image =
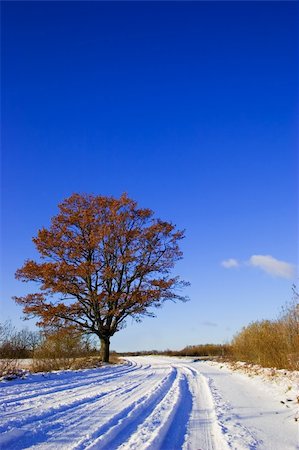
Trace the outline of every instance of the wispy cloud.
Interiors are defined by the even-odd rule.
[[[216,327],[219,325],[216,323],[208,321],[204,321],[203,323],[202,321],[202,325],[210,327]]]
[[[221,263],[221,265],[225,268],[234,268],[239,267],[239,264],[237,260],[232,258],[226,260],[223,260]]]
[[[250,265],[256,267],[262,270],[268,274],[275,277],[290,278],[295,277],[295,267],[291,264],[284,261],[279,260],[270,255],[252,255],[247,263]]]

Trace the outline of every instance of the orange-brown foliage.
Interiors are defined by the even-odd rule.
[[[96,333],[107,347],[111,336],[120,329],[128,316],[132,316],[138,320],[141,316],[152,314],[148,308],[160,306],[167,299],[187,300],[184,296],[178,294],[176,288],[188,285],[176,277],[170,278],[169,274],[175,263],[182,255],[178,243],[184,236],[183,231],[176,230],[173,224],[153,218],[153,212],[148,209],[138,209],[136,203],[124,194],[118,199],[100,196],[74,194],[59,205],[60,211],[52,220],[50,227],[41,229],[33,240],[41,257],[41,262],[29,260],[16,273],[16,277],[23,281],[34,281],[39,284],[40,292],[20,297],[14,297],[16,301],[24,306],[25,313],[39,318],[41,326],[74,324],[81,330]]]

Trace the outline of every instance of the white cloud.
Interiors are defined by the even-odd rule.
[[[292,264],[282,261],[276,259],[270,255],[252,255],[247,263],[250,265],[259,268],[268,274],[275,277],[290,278],[294,277],[295,273],[295,268]]]
[[[232,258],[225,260],[221,262],[221,265],[226,268],[234,268],[239,267],[239,264],[237,260]]]

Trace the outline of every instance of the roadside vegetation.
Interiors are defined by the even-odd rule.
[[[24,365],[24,360],[27,360],[26,367],[30,372],[37,372],[59,370],[88,368],[98,366],[102,364],[99,354],[99,350],[91,338],[70,327],[54,331],[50,331],[44,330],[40,332],[34,332],[25,328],[19,331],[17,331],[10,321],[0,324],[0,377],[4,376],[8,378],[13,378],[17,376],[22,376],[23,371],[19,368]],[[117,363],[118,359],[114,351],[111,354],[111,363]]]
[[[143,352],[136,352],[130,353],[131,356],[138,355],[156,354],[170,356],[178,356],[201,357],[213,358],[214,357],[231,361],[240,361],[251,364],[256,364],[262,367],[293,370],[299,370],[299,296],[294,286],[292,301],[282,308],[282,312],[276,320],[267,320],[255,321],[246,326],[236,334],[230,343],[222,345],[212,344],[196,345],[188,346],[181,350],[177,351],[173,350],[159,351],[155,350]]]
[[[299,370],[299,295],[295,288],[292,301],[283,308],[278,318],[274,320],[267,320],[255,321],[246,326],[236,334],[230,343],[221,345],[213,344],[190,345],[180,350],[167,350],[161,351],[157,350],[121,353],[111,352],[110,363],[120,363],[120,356],[158,355],[201,358],[214,358],[232,361],[240,361],[250,364],[256,364],[262,367],[293,370]],[[102,364],[99,352],[95,342],[90,336],[83,333],[72,327],[49,331],[34,332],[27,329],[19,331],[8,321],[0,325],[0,376],[14,376],[21,375],[19,368],[20,360],[29,359],[28,369],[32,372],[48,371],[66,369],[76,369],[92,367],[96,367]]]
[[[294,298],[292,302],[284,307],[278,319],[272,321],[268,320],[256,321],[243,328],[234,338],[231,343],[232,357],[234,360],[247,362],[259,365],[263,367],[273,367],[281,369],[299,370],[299,314],[298,293],[294,291]]]

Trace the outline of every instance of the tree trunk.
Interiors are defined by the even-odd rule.
[[[104,362],[109,363],[110,345],[110,337],[103,337],[101,338],[100,339],[101,343],[100,354],[102,362]]]

